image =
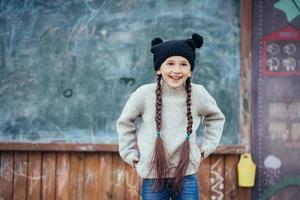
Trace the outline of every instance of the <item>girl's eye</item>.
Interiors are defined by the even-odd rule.
[[[173,63],[167,63],[167,65],[173,65]]]
[[[185,67],[187,66],[189,66],[185,63],[180,64]]]

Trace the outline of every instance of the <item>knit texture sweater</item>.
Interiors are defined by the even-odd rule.
[[[138,175],[142,178],[156,178],[154,171],[150,172],[150,165],[156,139],[157,135],[155,119],[156,89],[156,83],[152,83],[143,85],[136,89],[130,96],[124,107],[120,116],[116,124],[116,128],[118,133],[119,145],[119,154],[124,161],[133,166],[133,157],[138,156],[139,160],[135,166]],[[196,173],[201,162],[200,147],[204,152],[204,159],[212,153],[218,147],[223,130],[225,120],[224,116],[218,107],[214,99],[202,85],[192,83],[191,104],[191,109],[193,120],[193,131],[189,138],[191,147],[190,156],[190,163],[187,170],[186,175],[188,175]],[[167,158],[170,163],[170,168],[169,177],[176,177],[174,173],[179,160],[179,148],[186,138],[187,118],[186,103],[187,93],[184,85],[176,88],[170,87],[166,82],[162,81],[162,114],[161,135],[167,154]],[[202,121],[204,126],[203,139],[202,144],[196,144],[196,131]],[[141,117],[141,122],[139,128],[137,128],[136,121],[137,117]]]

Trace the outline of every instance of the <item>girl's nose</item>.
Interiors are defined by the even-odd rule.
[[[172,70],[175,74],[176,71],[176,73],[180,73],[181,71],[181,69],[179,65],[174,65],[174,68],[173,66]]]

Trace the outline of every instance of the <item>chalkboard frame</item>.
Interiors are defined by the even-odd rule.
[[[240,119],[239,123],[240,127],[240,143],[235,145],[219,145],[217,152],[221,153],[223,151],[227,153],[232,151],[230,149],[237,153],[246,152],[250,151],[251,121],[251,55],[252,43],[251,45],[252,22],[252,0],[241,0],[240,7],[240,26],[241,24],[240,33],[240,64],[240,111]],[[113,152],[118,151],[118,144],[105,144],[83,143],[70,143],[66,142],[56,143],[51,142],[39,143],[0,141],[0,150],[26,150],[34,151],[36,150],[45,151],[100,151]]]
[[[67,143],[38,143],[10,142],[1,142],[0,149],[0,151],[49,151],[49,148],[51,151],[60,152],[75,152],[73,151],[80,152],[119,152],[118,145],[114,144],[89,144]],[[245,153],[245,146],[243,145],[220,145],[214,153],[217,154],[240,154]]]

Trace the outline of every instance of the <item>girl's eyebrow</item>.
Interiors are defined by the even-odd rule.
[[[178,62],[182,63],[188,63],[188,61],[182,60]],[[176,62],[174,60],[170,59],[171,60],[167,60],[167,62]]]
[[[167,60],[167,62],[174,62],[174,60]]]

